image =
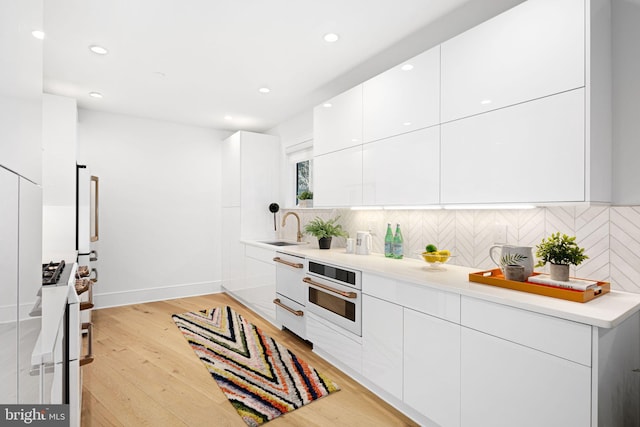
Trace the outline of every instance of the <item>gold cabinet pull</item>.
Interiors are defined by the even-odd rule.
[[[303,278],[303,282],[307,283],[325,290],[331,292],[332,292],[347,298],[353,299],[357,298],[357,293],[353,292],[347,292],[339,290],[323,284],[317,282],[308,277]]]
[[[82,323],[81,330],[87,330],[88,345],[87,348],[87,354],[82,357],[79,361],[79,366],[83,366],[93,362],[94,358],[92,349],[92,345],[93,325],[90,321],[86,323]]]
[[[279,257],[275,257],[274,256],[273,261],[287,265],[294,268],[300,269],[304,267],[302,263],[295,263],[284,260]]]
[[[295,315],[296,316],[301,317],[304,315],[303,311],[299,310],[295,310],[283,304],[280,299],[277,298],[273,300],[274,304]]]

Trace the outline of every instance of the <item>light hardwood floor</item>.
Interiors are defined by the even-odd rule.
[[[232,307],[264,331],[339,384],[342,390],[267,423],[268,427],[289,426],[412,426],[417,425],[336,368],[314,354],[306,344],[287,331],[281,331],[242,304],[225,294],[210,295],[97,310],[93,312],[94,331],[93,342],[94,362],[83,367],[83,393],[82,426],[246,426],[188,344],[172,320],[172,314],[226,305]]]

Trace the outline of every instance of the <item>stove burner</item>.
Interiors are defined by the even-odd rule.
[[[64,270],[65,264],[64,259],[58,263],[51,262],[42,265],[42,285],[52,285],[57,283],[62,272]]]

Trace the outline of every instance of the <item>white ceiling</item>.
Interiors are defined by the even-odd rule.
[[[44,92],[77,98],[79,107],[221,129],[264,131],[287,119],[439,42],[438,38],[460,26],[469,26],[523,0],[351,0],[44,0]],[[95,43],[109,49],[109,55],[99,57],[87,48]],[[327,44],[322,37],[330,31],[341,35],[337,43]],[[87,96],[90,91],[103,93],[102,100]],[[264,85],[272,90],[267,95],[257,92]]]

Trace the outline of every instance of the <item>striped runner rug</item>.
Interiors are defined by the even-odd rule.
[[[199,311],[172,315],[173,319],[197,355],[207,368],[221,389],[248,426],[257,426],[338,390],[338,386],[333,382],[272,338],[266,335],[258,328],[228,306]]]

